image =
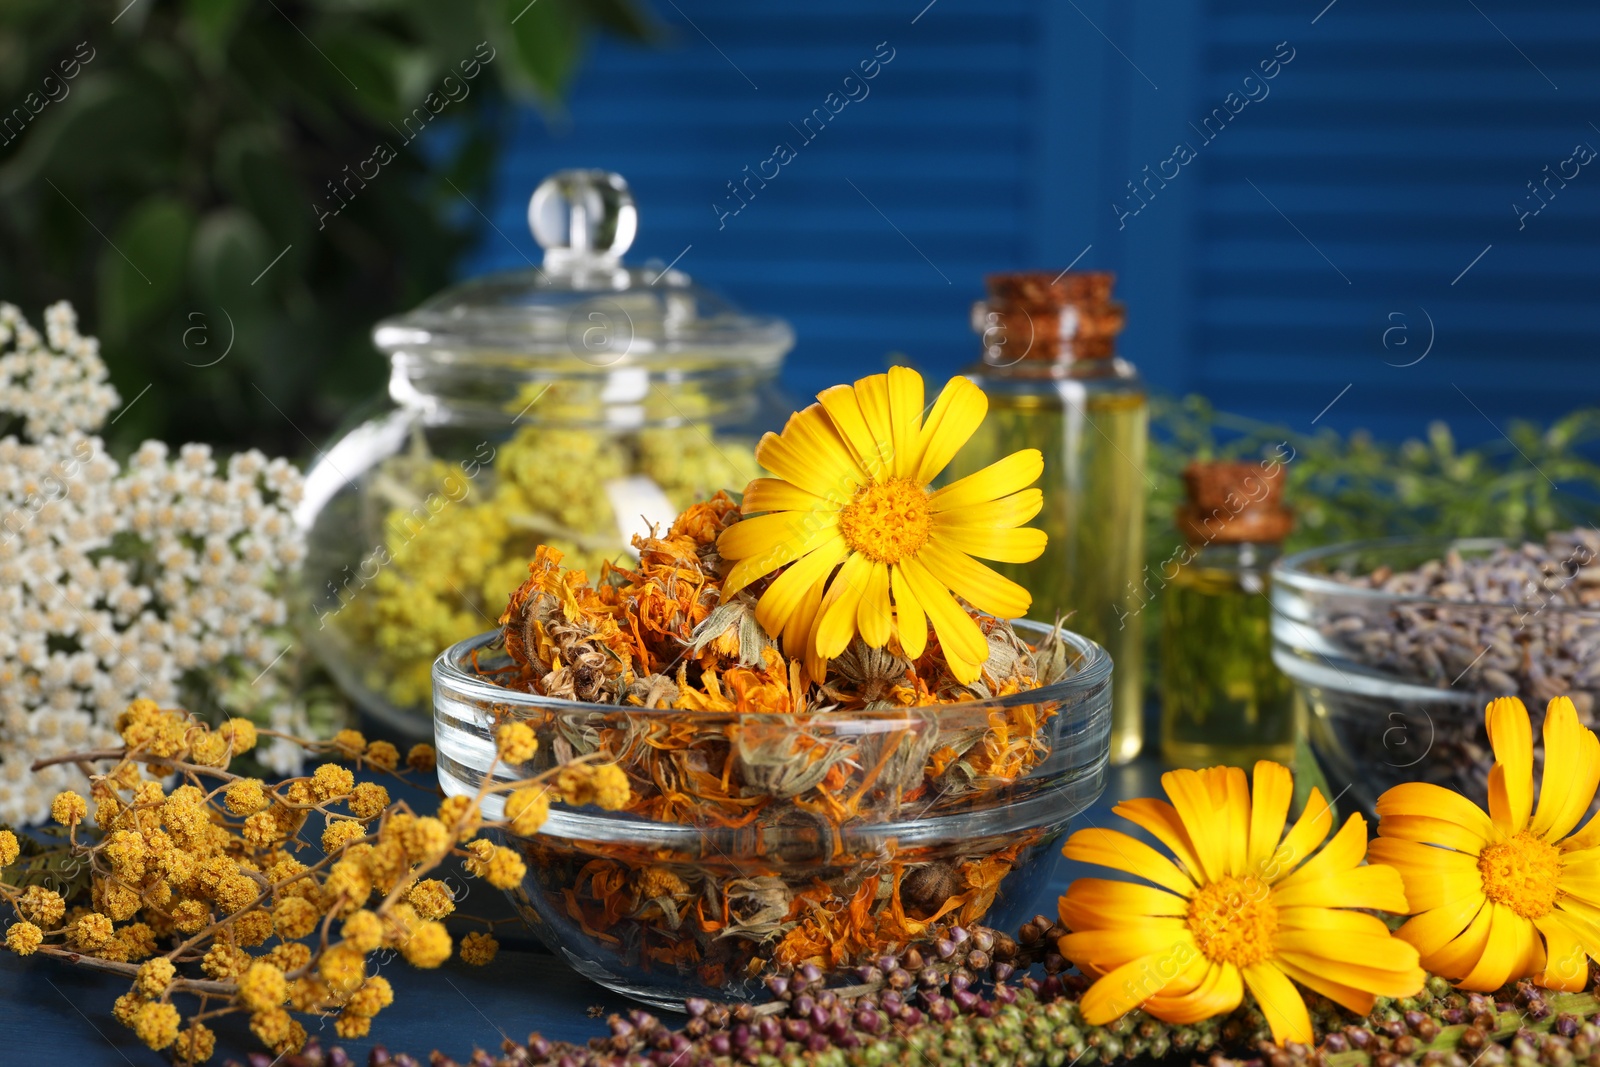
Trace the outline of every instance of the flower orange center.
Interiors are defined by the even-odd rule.
[[[1272,942],[1278,927],[1278,912],[1272,901],[1269,885],[1254,877],[1239,878],[1227,876],[1198,889],[1192,897],[1187,916],[1188,925],[1202,954],[1213,963],[1231,963],[1242,968],[1272,956]]]
[[[1478,863],[1484,894],[1489,900],[1506,905],[1517,915],[1530,920],[1542,917],[1551,911],[1560,894],[1559,879],[1561,860],[1557,849],[1526,830],[1507,840],[1482,849]]]
[[[892,564],[914,555],[928,540],[931,524],[931,512],[927,490],[910,479],[896,478],[861,487],[840,513],[839,529],[849,547],[875,561]]]

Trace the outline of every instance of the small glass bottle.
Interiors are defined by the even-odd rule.
[[[1097,641],[1111,653],[1115,669],[1110,760],[1124,764],[1139,754],[1143,739],[1143,642],[1138,593],[1143,559],[1148,405],[1144,384],[1131,364],[1117,356],[1114,342],[1124,323],[1124,308],[1111,299],[1113,275],[1101,272],[1024,272],[990,275],[987,300],[973,306],[973,324],[985,343],[982,360],[962,371],[985,391],[990,402],[987,418],[958,459],[958,478],[1023,447],[1042,450],[1044,510],[1031,524],[1045,530],[1050,540],[1044,554],[1030,564],[996,564],[996,569],[1025,585],[1034,594],[1030,617],[1047,623],[1064,616],[1071,628]]]
[[[1192,462],[1184,472],[1187,500],[1177,511],[1176,523],[1186,542],[1160,570],[1170,583],[1164,592],[1160,648],[1162,704],[1161,751],[1164,761],[1185,768],[1224,764],[1248,768],[1260,758],[1293,764],[1298,724],[1290,681],[1273,665],[1268,573],[1293,525],[1293,516],[1281,503],[1284,466],[1272,462]]]

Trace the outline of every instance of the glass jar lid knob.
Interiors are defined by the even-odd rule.
[[[636,237],[638,217],[634,199],[627,182],[617,173],[596,169],[571,169],[554,173],[542,181],[531,196],[527,216],[533,236],[545,252],[544,269],[563,272],[615,265]]]

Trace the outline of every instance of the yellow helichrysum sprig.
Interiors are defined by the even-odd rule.
[[[238,719],[213,729],[185,714],[141,699],[118,718],[122,748],[63,754],[41,763],[72,762],[98,766],[89,796],[63,791],[51,804],[52,817],[67,830],[68,844],[51,856],[89,872],[87,888],[41,884],[14,834],[0,830],[0,866],[30,865],[21,885],[0,884],[0,896],[17,914],[5,937],[6,948],[21,955],[43,955],[123,975],[133,982],[114,1014],[152,1048],[174,1048],[179,1057],[197,1063],[212,1055],[216,1040],[209,1024],[227,1014],[246,1014],[253,1033],[277,1054],[301,1047],[307,1032],[297,1016],[330,1017],[340,1038],[361,1037],[394,996],[387,980],[372,973],[370,954],[391,949],[419,968],[437,967],[451,955],[455,943],[443,921],[455,908],[446,883],[427,876],[450,857],[501,888],[518,883],[525,871],[518,853],[476,838],[485,827],[536,833],[554,799],[619,808],[629,800],[627,777],[615,767],[570,763],[518,781],[487,784],[477,795],[445,798],[432,815],[420,814],[375,781],[360,781],[340,762],[324,762],[313,773],[271,784],[227,770],[231,760],[271,733]],[[434,769],[431,746],[414,746],[402,764],[395,746],[345,730],[327,742],[294,741],[310,751],[400,779]],[[530,727],[512,723],[501,731],[499,759],[523,763],[538,749]],[[491,932],[472,931],[459,952],[468,963],[487,964],[498,948]],[[510,791],[506,820],[483,820],[478,805],[490,790]],[[315,814],[324,856],[302,858]],[[159,779],[175,773],[179,782],[169,791]],[[173,1001],[195,1002],[186,1016]]]

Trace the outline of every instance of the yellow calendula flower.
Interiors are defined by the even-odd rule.
[[[1489,813],[1454,792],[1429,783],[1407,783],[1388,790],[1377,802],[1380,838],[1372,844],[1372,855],[1400,870],[1415,915],[1396,933],[1417,948],[1426,967],[1471,991],[1493,991],[1510,980],[1531,976],[1545,987],[1578,992],[1586,986],[1589,958],[1600,960],[1600,816],[1571,833],[1591,805],[1600,781],[1600,739],[1580,722],[1571,700],[1562,696],[1548,703],[1543,728],[1545,762],[1536,811],[1534,807],[1532,727],[1523,702],[1510,697],[1493,700],[1486,709],[1486,725],[1496,761],[1489,775]]]
[[[1166,844],[1177,861],[1125,833],[1095,827],[1074,833],[1063,850],[1068,858],[1124,871],[1155,885],[1102,879],[1077,879],[1060,902],[1061,921],[1071,932],[1060,939],[1060,952],[1094,980],[1079,1004],[1087,1023],[1105,1025],[1137,1007],[1170,1023],[1189,1024],[1234,1010],[1248,987],[1279,1042],[1313,1042],[1312,1024],[1296,982],[1362,1015],[1372,1010],[1376,996],[1404,997],[1417,993],[1426,981],[1414,947],[1394,937],[1379,918],[1352,909],[1407,910],[1401,877],[1392,867],[1361,864],[1367,848],[1366,820],[1354,814],[1319,853],[1333,824],[1328,802],[1313,788],[1302,817],[1284,834],[1292,790],[1291,772],[1275,762],[1257,762],[1252,790],[1242,769],[1173,770],[1162,777],[1170,802],[1149,798],[1126,801],[1112,809]]]
[[[818,402],[791,416],[782,433],[763,436],[756,459],[777,478],[759,478],[748,484],[741,509],[745,517],[720,535],[718,553],[735,563],[722,588],[725,599],[779,568],[786,568],[759,597],[756,619],[794,655],[804,652],[811,677],[823,679],[827,660],[840,655],[857,632],[870,647],[881,648],[895,635],[908,658],[923,654],[930,621],[955,678],[975,682],[989,651],[985,637],[951,592],[980,610],[1006,619],[1023,616],[1032,602],[1028,591],[976,560],[1028,563],[1046,547],[1043,531],[1021,527],[1043,507],[1040,490],[1027,488],[1043,471],[1040,451],[1022,450],[936,491],[928,487],[973,434],[987,413],[987,398],[976,385],[959,376],[948,381],[924,419],[924,381],[914,370],[897,368],[819,393]]]

